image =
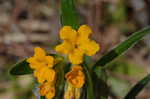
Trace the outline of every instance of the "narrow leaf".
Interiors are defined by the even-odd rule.
[[[130,48],[145,36],[148,34],[150,34],[150,27],[149,27],[147,28],[146,28],[140,31],[133,33],[133,35],[131,35],[128,39],[121,43],[116,47],[109,52],[100,59],[98,60],[94,66],[95,69],[95,66],[104,66],[108,63],[112,61],[114,59],[119,56]]]
[[[136,97],[142,90],[150,81],[150,74],[148,75],[143,79],[136,84],[129,92],[124,99],[135,99]]]
[[[94,72],[93,71],[92,78],[92,79],[94,83],[93,87],[94,85],[94,91],[95,99],[108,99],[109,93],[109,86],[108,88],[107,82],[108,78],[107,73],[105,69],[105,68],[98,67],[100,68],[98,69]]]
[[[21,75],[30,74],[34,71],[29,67],[29,63],[26,62],[26,59],[23,60],[17,63],[12,67],[14,68],[11,68],[10,73],[12,75]]]
[[[68,25],[73,27],[74,29],[78,29],[79,25],[80,21],[79,23],[79,18],[75,8],[74,0],[61,0],[61,20],[62,26]]]
[[[85,74],[87,81],[86,79],[87,84],[86,82],[87,95],[87,99],[95,99],[94,96],[94,92],[92,79],[89,71],[88,70],[87,65],[86,67],[84,63],[84,66]]]

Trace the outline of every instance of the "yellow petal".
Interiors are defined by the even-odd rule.
[[[36,78],[38,75],[38,70],[34,70],[33,74]]]
[[[37,63],[33,63],[29,64],[29,65],[31,69],[36,69],[34,70],[41,68],[43,66],[41,64]]]
[[[48,87],[47,84],[48,83],[43,83],[40,87],[40,94],[41,96],[45,96],[48,92],[49,85]]]
[[[101,46],[97,45],[99,44],[94,41],[90,40],[87,42],[86,42],[81,45],[80,46],[81,49],[84,50],[86,55],[91,56],[95,54],[95,53],[99,51],[100,47]]]
[[[64,26],[60,31],[60,38],[63,40],[71,40],[71,41],[76,38],[77,34],[76,30],[75,30],[70,26]]]
[[[79,36],[86,37],[87,38],[92,32],[91,28],[89,26],[85,25],[81,25],[79,29],[78,30]]]
[[[75,42],[79,45],[88,41],[90,39],[88,38],[89,36],[92,32],[92,31],[89,26],[85,25],[83,25],[79,27],[81,28],[78,29],[78,35],[77,42]]]
[[[78,82],[75,86],[77,88],[81,88],[84,84],[85,83],[84,74],[81,76],[80,74],[80,76],[76,78]]]
[[[46,82],[41,85],[40,87],[40,94],[41,96],[48,96],[48,93],[50,96],[49,97],[50,99],[55,95],[55,89],[54,86],[51,84],[52,83]],[[50,98],[50,96],[52,97]],[[51,94],[51,95],[50,95]]]
[[[35,63],[35,61],[36,61],[34,57],[31,57],[26,60],[28,63]]]
[[[42,68],[38,70],[36,75],[38,76],[36,76],[39,83],[43,83],[46,79],[45,78],[45,73],[47,69],[47,67],[42,67]]]
[[[76,88],[80,88],[84,85],[85,81],[85,77],[83,71],[81,69],[82,67],[78,65],[74,65],[76,66],[73,66],[71,71],[66,74],[65,77],[70,84],[74,87]]]
[[[34,50],[35,53],[34,56],[35,57],[39,59],[41,59],[45,57],[46,55],[46,54],[45,50],[39,47],[36,47]]]
[[[30,68],[35,69],[36,67],[37,62],[34,57],[31,57],[26,60],[29,64]]]
[[[27,59],[27,61],[29,64],[30,68],[34,69],[38,69],[43,66],[44,66],[44,63],[39,61],[34,57],[31,57]]]
[[[56,46],[55,50],[60,53],[67,54],[69,54],[74,48],[74,46],[69,42],[65,41],[61,44]]]
[[[52,69],[47,68],[44,74],[44,78],[49,82],[53,82],[55,80],[56,74],[54,70]]]
[[[52,99],[55,95],[55,88],[50,88],[50,89],[47,95],[46,96],[47,99]]]
[[[83,54],[84,54],[82,50],[78,49],[74,49],[74,51],[73,52],[69,54],[69,59],[72,64],[79,64],[83,62]]]
[[[46,57],[46,62],[48,67],[52,68],[54,65],[54,58],[51,56],[46,56],[45,59]]]

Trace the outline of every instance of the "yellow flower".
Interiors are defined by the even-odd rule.
[[[40,87],[40,95],[42,96],[46,96],[47,99],[52,99],[55,95],[55,89],[54,85],[51,84],[53,83],[45,82],[47,83],[43,83]]]
[[[34,71],[34,75],[37,79],[39,83],[42,83],[46,81],[49,82],[53,82],[54,81],[56,77],[56,72],[52,69],[47,67],[43,67],[39,69]]]
[[[94,41],[89,39],[89,35],[93,32],[92,31],[87,25],[83,25],[77,30],[79,31],[74,30],[71,26],[64,26],[60,31],[60,38],[65,41],[61,44],[57,46],[56,46],[55,50],[58,52],[65,54],[67,54],[69,57],[70,62],[73,64],[79,64],[83,62],[83,56],[86,55],[91,56],[93,55],[100,49],[98,44]]]
[[[34,75],[37,79],[39,83],[42,83],[46,81],[51,82],[53,82],[54,81],[56,77],[55,77],[56,75],[55,70],[52,69],[52,68],[54,65],[54,58],[51,56],[47,56],[46,53],[42,48],[37,47],[34,49],[35,53],[34,56],[27,59],[27,63],[28,62],[30,67],[33,69],[34,69]]]
[[[76,88],[80,88],[84,85],[85,81],[85,77],[83,71],[82,72],[82,67],[78,65],[76,65],[72,67],[72,70],[65,75],[66,78],[69,83]]]
[[[35,53],[34,56],[27,59],[27,62],[31,65],[29,66],[33,69],[39,69],[41,67],[46,66],[52,68],[54,65],[54,58],[51,56],[47,56],[46,53],[42,48],[37,47],[34,49]]]
[[[48,99],[52,99],[55,95],[55,88],[56,74],[55,70],[53,68],[54,65],[57,61],[51,56],[46,55],[46,52],[41,48],[38,47],[34,49],[35,52],[33,57],[28,58],[27,61],[28,62],[30,67],[34,70],[34,75],[37,79],[37,81],[41,84],[40,88],[40,92],[41,96],[45,96]]]

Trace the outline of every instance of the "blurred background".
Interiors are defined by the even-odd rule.
[[[36,45],[44,48],[48,50],[52,49],[57,44],[60,42],[58,35],[60,27],[59,13],[60,5],[60,0],[0,0],[0,99],[36,99],[32,92],[32,88],[34,87],[33,78],[29,75],[17,77],[13,77],[8,74],[8,72],[12,65],[20,59],[33,55],[33,49]],[[101,46],[101,51],[97,55],[92,58],[95,60],[103,55],[107,52],[112,48],[124,40],[130,35],[134,32],[150,25],[150,0],[76,0],[78,13],[80,14],[82,23],[87,24],[93,28],[94,33],[92,34],[92,38],[96,40]],[[150,72],[150,36],[147,36],[141,41],[137,44],[124,55],[118,58],[110,64],[107,72],[109,77],[108,82],[111,94],[108,99],[122,99],[127,93],[132,86],[138,81]],[[137,99],[150,99],[150,84],[138,95]]]

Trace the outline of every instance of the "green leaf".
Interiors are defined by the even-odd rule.
[[[57,92],[54,98],[55,99],[60,99],[61,98],[63,94],[61,93],[63,93],[64,83],[64,62],[60,62],[59,64],[56,64],[55,69],[57,73],[56,87],[56,92]]]
[[[45,99],[45,97],[44,96],[40,96],[40,99]]]
[[[149,83],[150,79],[150,74],[148,75],[143,79],[136,84],[129,92],[124,99],[135,99],[136,97],[143,88]]]
[[[130,48],[145,36],[145,35],[150,34],[150,27],[146,28],[140,31],[133,33],[133,35],[132,35],[126,40],[113,49],[105,55],[100,59],[98,60],[94,66],[94,70],[96,66],[102,66],[102,67],[109,63],[110,62],[114,59],[119,56]]]
[[[74,0],[61,0],[61,20],[62,26],[68,25],[73,27],[74,29],[78,29],[79,27],[79,23],[80,23],[78,14],[77,13],[75,7]]]
[[[100,68],[94,71],[92,76],[94,84],[93,87],[94,85],[94,89],[95,99],[108,99],[109,93],[109,88],[107,84],[107,82],[108,78],[107,73],[105,69],[105,68],[98,67]]]
[[[86,79],[87,84],[86,82],[87,94],[87,99],[95,99],[94,96],[94,92],[92,79],[89,71],[88,70],[87,65],[86,67],[84,63],[84,66],[85,74],[87,81]]]
[[[29,74],[33,73],[33,70],[29,67],[29,63],[26,62],[26,59],[23,60],[17,63],[12,67],[14,68],[11,68],[10,73],[12,75],[22,75]]]

